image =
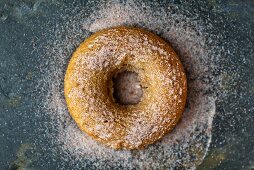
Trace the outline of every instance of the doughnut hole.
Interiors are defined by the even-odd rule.
[[[139,103],[140,102],[143,95],[143,92],[141,84],[139,80],[139,77],[137,73],[133,71],[123,70],[125,71],[120,72],[113,76],[112,80],[113,82],[113,96],[115,100],[116,103],[123,105],[134,105]]]

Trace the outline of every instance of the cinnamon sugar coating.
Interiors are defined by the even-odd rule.
[[[181,116],[184,110],[187,93],[187,83],[185,73],[182,65],[177,55],[169,44],[154,34],[140,28],[126,27],[114,27],[116,28],[104,29],[94,34],[83,42],[80,45],[73,54],[67,69],[64,82],[64,91],[68,110],[80,129],[98,141],[106,145],[116,149],[141,149],[153,143],[161,138],[175,127]],[[134,105],[122,105],[116,102],[113,93],[113,86],[112,77],[123,70],[127,70],[138,74],[143,93],[140,102]]]

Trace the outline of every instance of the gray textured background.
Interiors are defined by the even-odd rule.
[[[60,167],[64,164],[58,162],[58,158],[51,156],[51,148],[47,147],[47,139],[44,134],[45,128],[44,124],[49,119],[46,117],[39,117],[36,115],[40,101],[36,96],[40,91],[34,89],[34,82],[37,82],[43,75],[40,70],[39,67],[41,61],[36,53],[31,52],[36,48],[42,48],[43,41],[55,37],[47,37],[45,33],[50,29],[54,29],[56,23],[64,23],[60,16],[64,14],[66,8],[73,8],[77,5],[86,5],[86,1],[75,1],[71,2],[54,0],[0,0],[0,169],[16,169],[20,168],[31,169],[56,169],[60,168],[71,169],[66,162],[66,167]],[[213,25],[212,29],[207,31],[216,32],[221,36],[220,42],[223,47],[233,52],[223,54],[218,62],[219,69],[217,74],[225,74],[222,77],[222,87],[218,87],[217,91],[224,91],[225,94],[217,101],[216,106],[218,114],[215,118],[214,123],[212,143],[209,151],[203,163],[198,169],[231,169],[229,170],[247,169],[254,170],[254,108],[253,104],[254,98],[254,0],[248,0],[244,1],[238,0],[217,0],[197,1],[172,0],[168,1],[177,5],[184,10],[189,11],[191,16],[198,12],[203,20]],[[92,168],[92,164],[87,163],[87,167]],[[168,2],[163,0],[162,4]]]

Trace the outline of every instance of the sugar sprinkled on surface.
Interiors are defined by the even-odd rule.
[[[62,17],[66,20],[64,27],[58,25],[54,31],[57,40],[50,42],[47,54],[49,64],[41,65],[45,74],[45,79],[40,82],[41,86],[48,89],[48,93],[45,97],[45,108],[51,118],[49,125],[52,130],[48,135],[52,145],[56,146],[61,154],[60,160],[67,161],[75,168],[81,168],[87,166],[88,160],[93,167],[98,168],[120,167],[132,169],[137,168],[145,169],[150,168],[194,168],[201,163],[208,149],[211,138],[212,119],[215,113],[215,95],[207,92],[215,85],[210,82],[204,80],[204,77],[211,79],[217,79],[212,74],[214,67],[213,60],[216,56],[213,52],[213,47],[207,47],[205,31],[203,29],[201,21],[193,20],[179,13],[171,13],[171,8],[162,8],[152,9],[149,4],[137,3],[129,1],[125,4],[118,2],[112,2],[96,4],[96,9],[91,15],[85,16],[86,11],[81,9],[79,14],[66,16]],[[76,46],[81,42],[80,37],[85,38],[89,36],[90,32],[94,32],[101,29],[120,25],[126,25],[137,26],[145,28],[159,34],[169,42],[179,54],[187,73],[188,79],[188,88],[189,92],[187,106],[181,121],[171,133],[162,138],[162,140],[148,147],[147,149],[135,151],[116,151],[96,142],[87,135],[79,130],[75,123],[71,118],[67,110],[63,93],[63,79],[67,62]],[[156,5],[155,1],[152,5]]]

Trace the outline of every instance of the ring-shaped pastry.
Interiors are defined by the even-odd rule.
[[[104,29],[94,34],[83,42],[80,45],[73,54],[68,66],[65,77],[64,86],[64,91],[68,110],[80,129],[98,141],[116,149],[139,149],[153,143],[161,138],[175,127],[181,116],[184,110],[187,94],[187,85],[186,76],[182,65],[177,55],[168,43],[156,35],[143,29],[130,27],[114,27],[116,28]],[[128,86],[117,89],[115,81],[130,81],[135,79],[136,83],[128,82]],[[121,96],[121,89],[124,94],[127,88],[127,94]],[[116,78],[120,75],[125,75],[125,78]],[[134,96],[134,101],[129,99]],[[127,97],[120,101],[123,96]]]

